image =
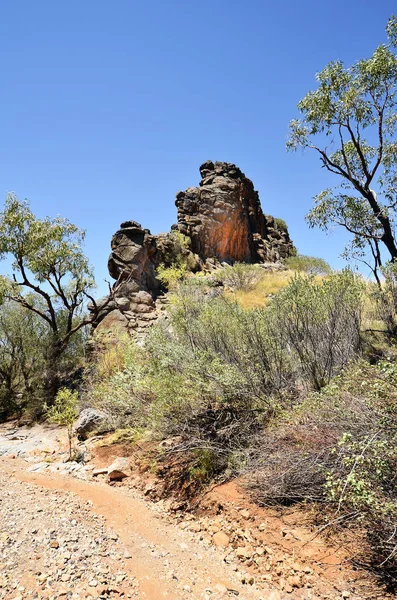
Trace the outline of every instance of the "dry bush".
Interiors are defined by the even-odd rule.
[[[288,286],[275,296],[270,308],[274,319],[278,324],[279,334],[287,346],[295,356],[301,367],[303,377],[317,390],[328,384],[333,376],[337,374],[346,364],[356,356],[360,349],[361,339],[361,326],[362,282],[351,271],[347,270],[340,273],[334,273],[326,279],[318,280],[313,276],[298,275],[292,279]]]
[[[233,291],[238,291],[242,290],[247,291],[251,290],[264,278],[264,270],[259,265],[240,263],[236,263],[232,265],[224,267],[216,272],[216,278]]]
[[[319,503],[327,508],[325,512],[329,520],[324,522],[323,526],[338,528],[358,524],[365,533],[367,542],[355,560],[378,574],[391,588],[397,585],[397,491],[396,487],[397,457],[397,367],[393,362],[384,361],[372,366],[362,360],[350,367],[321,392],[311,395],[257,438],[248,471],[248,486],[255,500],[260,504],[291,504],[302,501]]]
[[[347,392],[341,399],[329,398],[325,395],[314,395],[286,416],[285,420],[269,431],[263,432],[257,437],[255,445],[257,451],[252,457],[250,465],[250,488],[258,504],[283,504],[287,505],[304,500],[315,501],[325,501],[327,496],[326,483],[327,472],[335,466],[336,458],[334,449],[344,432],[354,430],[357,436],[363,435],[367,430],[370,413],[365,403],[352,397]]]

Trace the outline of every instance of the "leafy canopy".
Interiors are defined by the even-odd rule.
[[[6,200],[4,209],[0,215],[0,258],[12,257],[12,276],[0,278],[0,292],[2,296],[13,300],[42,317],[56,334],[66,342],[75,331],[84,325],[83,321],[75,321],[89,292],[95,284],[92,270],[82,249],[85,234],[66,219],[60,217],[39,219],[32,212],[27,201],[21,201],[13,194],[9,194]]]
[[[316,75],[318,87],[307,95],[297,104],[302,118],[291,121],[287,149],[310,148],[319,154],[323,167],[340,178],[339,186],[321,191],[315,198],[314,206],[307,217],[309,224],[327,230],[336,225],[342,226],[354,236],[349,250],[359,256],[370,249],[376,269],[382,264],[380,248],[385,246],[393,262],[397,257],[397,249],[394,232],[397,200],[397,149],[396,126],[397,57],[394,48],[397,42],[397,19],[393,16],[387,24],[388,43],[379,45],[369,58],[360,60],[351,66],[346,66],[339,60],[330,63]]]
[[[326,275],[330,274],[332,270],[330,266],[324,259],[317,257],[302,255],[298,254],[295,256],[291,256],[286,258],[284,262],[287,267],[292,270],[301,272],[305,272],[311,275]]]

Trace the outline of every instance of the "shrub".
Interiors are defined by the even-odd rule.
[[[278,325],[279,334],[299,362],[304,379],[310,382],[315,389],[319,389],[328,383],[334,375],[356,355],[360,346],[361,302],[362,283],[351,271],[347,270],[320,281],[316,280],[314,276],[297,275],[289,284],[275,296],[270,308],[271,316]]]
[[[197,257],[190,251],[190,239],[178,231],[172,231],[169,235],[166,243],[163,249],[163,262],[157,267],[157,276],[166,289],[171,289],[175,286],[177,282],[185,278],[187,274],[197,269]]]
[[[130,427],[139,429],[145,421],[146,415],[147,399],[139,384],[144,375],[146,353],[126,334],[119,337],[117,344],[107,342],[103,336],[95,335],[96,348],[90,369],[86,371],[85,392],[81,402],[86,406],[93,406],[105,412],[109,418],[109,424],[113,429]]]
[[[57,394],[53,405],[47,411],[47,417],[50,422],[63,426],[67,428],[69,448],[69,460],[72,460],[73,456],[73,444],[74,436],[73,425],[77,417],[77,411],[78,393],[62,387]]]
[[[372,294],[370,294],[373,305],[376,312],[376,315],[385,329],[391,336],[395,336],[397,332],[397,267],[392,263],[388,263],[381,269],[385,279],[377,285],[374,284]]]
[[[264,270],[258,265],[240,263],[236,263],[233,265],[224,267],[216,272],[216,278],[233,291],[238,291],[242,290],[247,291],[252,290],[264,276]]]
[[[297,254],[296,256],[290,256],[284,260],[286,266],[290,269],[295,271],[302,272],[312,275],[326,275],[330,274],[332,270],[328,263],[322,258],[302,255]]]
[[[302,403],[285,412],[273,428],[258,436],[255,453],[249,467],[249,487],[254,498],[260,504],[290,504],[302,501],[320,502],[327,519],[322,522],[334,527],[347,526],[352,522],[360,524],[366,534],[367,541],[356,561],[376,570],[392,587],[397,581],[397,542],[394,531],[397,520],[397,489],[395,483],[397,460],[397,365],[385,360],[373,366],[361,360],[351,365],[320,392],[310,394]]]
[[[102,377],[104,357],[98,363],[89,396],[91,402],[112,415],[115,425],[143,427],[160,435],[188,435],[195,445],[200,438],[214,447],[232,450],[246,446],[257,426],[287,402],[304,382],[319,388],[353,356],[359,341],[359,292],[355,278],[347,272],[322,283],[306,277],[297,278],[275,297],[270,307],[246,311],[222,295],[218,287],[210,287],[205,279],[192,278],[178,283],[170,297],[169,319],[153,327],[144,348],[139,348],[126,339],[118,351],[125,358],[117,371]]]
[[[274,218],[274,221],[277,229],[281,230],[279,231],[287,232],[288,230],[287,224],[286,224],[285,220],[284,220],[280,218]]]
[[[162,264],[157,269],[157,277],[161,282],[167,289],[172,289],[176,286],[177,282],[183,280],[188,272],[187,264],[181,264],[180,266],[176,266],[166,267]]]

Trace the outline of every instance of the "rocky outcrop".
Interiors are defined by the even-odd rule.
[[[191,269],[195,271],[224,262],[274,263],[292,253],[294,248],[286,228],[280,225],[274,218],[263,213],[258,195],[251,181],[234,164],[208,161],[200,167],[201,179],[199,186],[190,188],[177,194],[175,203],[177,208],[177,224],[172,226],[170,234],[153,235],[134,220],[121,223],[119,230],[113,235],[108,266],[111,277],[116,280],[112,299],[104,298],[95,302],[100,310],[96,325],[104,329],[120,329],[140,333],[158,317],[160,300],[156,303],[161,291],[161,284],[156,274],[160,264],[171,265],[177,253],[185,254]],[[183,234],[186,243],[182,247],[176,233]]]
[[[141,225],[135,221],[128,221],[121,223],[120,228],[113,236],[111,242],[111,252],[108,263],[109,275],[120,283],[125,282],[123,289],[118,291],[128,296],[132,293],[142,290],[155,289],[159,287],[159,283],[156,278],[154,257],[157,251],[157,240],[156,236],[151,235],[149,229],[143,229]]]
[[[199,168],[202,177],[199,187],[192,187],[177,194],[176,201],[178,212],[178,220],[177,229],[191,240],[191,249],[205,262],[209,257],[228,262],[274,262],[289,255],[293,247],[287,231],[278,228],[273,217],[266,216],[262,211],[258,194],[255,190],[252,182],[234,164],[208,161]]]
[[[93,408],[88,408],[81,411],[77,420],[74,425],[74,430],[79,440],[86,440],[89,435],[94,432],[100,431],[105,425],[107,421],[107,415],[101,411],[97,410]]]

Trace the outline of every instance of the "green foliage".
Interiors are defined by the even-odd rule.
[[[216,279],[222,282],[232,290],[235,291],[250,291],[264,278],[264,270],[258,265],[242,263],[234,263],[233,265],[224,267],[216,272]]]
[[[0,420],[10,416],[22,416],[34,419],[41,415],[43,406],[48,398],[48,389],[47,372],[52,340],[52,335],[46,323],[40,316],[17,303],[5,300],[0,306]],[[85,336],[85,329],[80,329],[73,337],[70,343],[58,360],[58,370],[61,380],[70,383],[75,377],[84,360]],[[37,307],[37,300],[29,296],[29,302]],[[62,321],[61,314],[58,322]]]
[[[178,231],[172,231],[169,237],[169,246],[168,251],[164,252],[164,261],[157,269],[157,277],[167,289],[172,289],[177,283],[185,278],[187,274],[195,269],[196,265],[196,259],[190,250],[190,239]]]
[[[170,289],[174,288],[178,281],[182,281],[185,277],[188,271],[187,264],[182,264],[178,266],[174,266],[166,267],[164,265],[160,265],[157,269],[157,277],[166,288]]]
[[[317,257],[302,255],[297,254],[296,256],[291,256],[285,259],[285,265],[290,269],[296,271],[303,272],[307,273],[311,275],[326,275],[330,274],[332,270],[328,263],[324,259]]]
[[[363,284],[349,269],[340,273],[335,273],[320,281],[313,276],[298,275],[282,290],[276,295],[270,307],[270,313],[278,325],[279,335],[299,363],[304,377],[318,390],[327,384],[336,373],[356,355],[360,346],[361,300]]]
[[[28,403],[33,401],[39,393],[40,377],[45,367],[44,354],[46,347],[46,330],[42,325],[42,321],[33,313],[13,303],[5,301],[0,307],[0,417],[4,418],[12,415],[20,415]]]
[[[291,121],[287,149],[307,148],[314,149],[319,155],[322,164],[326,169],[340,178],[340,187],[324,190],[316,196],[314,206],[307,218],[310,225],[327,230],[336,225],[344,227],[353,236],[352,247],[346,250],[356,258],[358,253],[369,254],[376,270],[381,266],[380,248],[384,247],[393,261],[397,258],[397,249],[393,229],[395,223],[397,146],[396,131],[397,119],[396,115],[397,57],[393,48],[395,40],[395,19],[393,16],[388,25],[389,44],[381,44],[368,59],[362,59],[348,68],[340,61],[331,62],[316,75],[318,87],[306,95],[298,105],[302,118]]]
[[[221,471],[224,465],[219,461],[219,457],[216,452],[210,449],[199,449],[194,451],[194,460],[189,469],[189,475],[191,479],[199,480],[200,482],[205,483],[211,480],[217,473],[220,467]]]
[[[69,460],[72,460],[73,456],[73,440],[74,438],[73,425],[78,415],[77,411],[78,397],[78,393],[62,387],[57,394],[53,405],[47,411],[47,417],[50,422],[66,427],[68,432],[69,452]]]
[[[378,432],[359,440],[354,440],[352,434],[345,432],[334,450],[339,453],[339,457],[341,461],[342,472],[331,471],[327,476],[326,487],[331,501],[337,501],[340,505],[344,504],[363,511],[369,510],[379,512],[391,509],[397,513],[397,501],[386,502],[380,493],[381,487],[387,485],[394,476],[396,465],[396,450],[395,439],[392,447],[389,439],[376,439]]]
[[[85,234],[66,219],[59,217],[52,219],[47,217],[43,219],[37,219],[32,212],[27,201],[19,201],[15,195],[9,194],[7,198],[0,220],[0,256],[12,255],[13,261],[13,270],[19,272],[23,280],[25,270],[29,270],[37,282],[42,283],[58,278],[59,280],[67,276],[69,279],[70,289],[64,290],[71,302],[73,293],[78,294],[94,285],[92,272],[87,260],[81,249]]]
[[[388,335],[389,339],[385,338],[384,343],[389,344],[392,338],[396,335],[397,329],[397,264],[392,262],[382,265],[382,269],[383,280],[374,285],[368,284],[367,289],[367,302],[368,306],[367,311],[370,317],[368,328],[369,333],[379,333],[383,332]]]
[[[274,218],[274,221],[277,229],[281,230],[279,231],[287,232],[288,230],[287,224],[284,219],[278,218]]]
[[[15,195],[11,194],[7,196],[4,209],[0,216],[0,258],[10,257],[12,261],[10,277],[0,277],[0,296],[2,301],[14,302],[24,309],[33,313],[42,321],[41,330],[44,326],[47,348],[45,354],[48,399],[51,403],[59,387],[61,375],[59,368],[62,356],[66,353],[73,336],[80,337],[85,327],[92,319],[83,315],[84,303],[90,296],[90,290],[95,286],[92,270],[82,250],[84,233],[68,221],[60,217],[39,219],[33,214],[27,201],[19,201]]]
[[[84,401],[106,412],[109,416],[109,423],[116,429],[121,427],[124,429],[130,427],[138,429],[145,423],[150,428],[147,419],[147,407],[148,401],[141,387],[145,372],[145,361],[147,357],[145,351],[134,343],[132,339],[126,334],[119,336],[116,346],[112,341],[108,342],[97,333],[94,338],[96,350],[92,358],[91,370],[87,372],[85,385],[86,391]]]

